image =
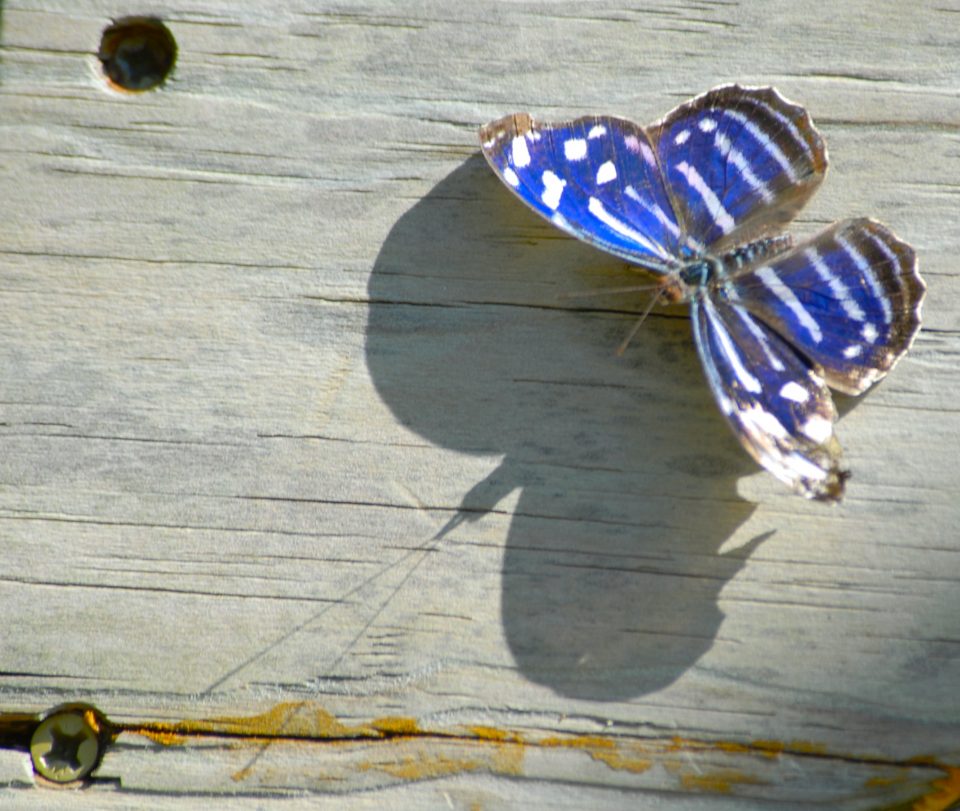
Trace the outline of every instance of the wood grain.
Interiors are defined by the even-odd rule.
[[[111,0],[29,0],[1,6],[0,102],[0,706],[9,713],[40,712],[63,701],[90,701],[117,725],[118,736],[80,805],[156,808],[159,796],[199,805],[223,791],[254,807],[266,796],[326,795],[338,807],[625,807],[656,800],[677,808],[874,807],[947,797],[960,760],[960,557],[958,483],[960,285],[956,209],[960,185],[959,8],[952,3],[841,2],[824,15],[797,3],[333,3],[167,0],[153,7],[179,42],[175,75],[159,92],[123,96],[104,87],[94,59],[102,29],[132,9]],[[633,283],[625,267],[556,233],[510,198],[477,155],[476,126],[515,109],[550,119],[597,111],[651,122],[688,97],[724,81],[773,85],[808,108],[830,148],[831,172],[794,229],[804,235],[845,216],[875,216],[916,247],[929,289],[922,331],[909,357],[872,393],[841,402],[840,435],[853,476],[844,505],[831,509],[796,498],[751,463],[724,426],[703,381],[682,309],[656,312],[623,359],[612,352],[646,302],[643,294],[578,300],[563,295]],[[0,753],[0,797],[43,807],[17,746]]]

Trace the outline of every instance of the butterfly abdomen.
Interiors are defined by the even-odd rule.
[[[738,247],[722,256],[723,270],[728,274],[733,274],[745,267],[750,266],[762,260],[771,258],[785,252],[794,246],[791,234],[784,234],[760,239]]]

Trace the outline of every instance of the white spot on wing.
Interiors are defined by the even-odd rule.
[[[617,172],[616,167],[612,161],[606,161],[597,169],[596,176],[596,181],[598,185],[601,185],[609,182],[613,180],[617,177]]]
[[[698,127],[702,132],[707,133],[714,131],[717,127],[717,123],[715,119],[709,118],[703,118],[698,123]]]
[[[799,453],[794,452],[784,457],[784,466],[788,472],[792,474],[794,478],[801,480],[806,479],[813,481],[821,481],[827,477],[828,471],[818,466]],[[786,478],[785,481],[792,486],[796,483]]]
[[[530,164],[531,159],[525,136],[519,135],[513,138],[511,149],[513,165],[519,169],[524,168]]]
[[[858,357],[862,354],[863,350],[862,346],[858,344],[853,344],[844,349],[843,356],[847,359],[852,359]]]
[[[765,410],[758,405],[753,405],[739,413],[739,417],[742,422],[750,426],[755,430],[781,440],[786,440],[789,436],[788,432],[779,420],[771,413]]]
[[[639,139],[633,134],[624,136],[624,143],[626,147],[631,153],[636,154],[640,152],[640,144]]]
[[[587,135],[587,139],[593,139],[601,137],[606,134],[607,131],[605,126],[601,124],[597,124],[592,127],[589,131]]]
[[[694,167],[689,165],[685,161],[678,163],[675,167],[684,177],[692,189],[700,195],[706,206],[708,212],[717,226],[725,234],[729,233],[736,226],[733,218],[726,210],[719,199],[713,191],[706,183]]]
[[[689,138],[691,134],[690,129],[684,129],[675,136],[674,141],[675,145],[681,145],[685,143]]]
[[[779,396],[797,403],[805,403],[809,398],[809,393],[805,388],[794,381],[789,381],[781,387]]]
[[[861,327],[861,333],[864,339],[871,344],[875,342],[878,336],[878,332],[875,326],[872,323],[868,322]]]
[[[587,153],[587,144],[585,139],[581,138],[571,138],[564,142],[564,152],[566,159],[572,162],[580,161],[586,157]]]
[[[763,266],[753,272],[773,294],[794,314],[801,326],[805,328],[815,343],[821,343],[823,336],[822,331],[819,325],[804,307],[793,292],[776,274],[769,266]]]
[[[544,188],[541,198],[544,204],[552,210],[556,210],[559,206],[561,197],[567,181],[560,178],[550,170],[545,170],[542,175],[542,180]]]
[[[817,414],[813,414],[808,419],[806,423],[802,426],[801,430],[805,435],[818,444],[822,444],[828,441],[832,433],[832,423],[825,418]]]
[[[656,159],[652,150],[648,144],[643,140],[640,144],[640,148],[645,162],[652,168],[658,169]]]
[[[510,167],[505,167],[503,170],[503,176],[505,180],[510,186],[515,187],[519,186],[520,181],[518,176],[514,170]]]

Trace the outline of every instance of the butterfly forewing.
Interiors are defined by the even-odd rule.
[[[777,335],[742,307],[702,295],[695,298],[691,307],[695,341],[712,392],[721,410],[746,450],[764,467],[779,479],[806,497],[835,502],[842,497],[846,473],[839,469],[840,447],[832,432],[836,414],[827,386],[814,368]]]
[[[914,250],[879,223],[865,218],[841,222],[787,253],[733,277],[727,286],[734,298],[782,336],[788,336],[792,345],[822,369],[829,385],[849,394],[859,394],[885,375],[909,347],[920,326],[920,309],[925,287],[919,275]]]
[[[803,108],[787,101],[773,88],[749,88],[731,84],[714,89],[675,109],[649,130],[679,219],[690,238],[716,252],[780,230],[794,216],[818,187],[826,172],[827,158],[823,141]]]
[[[644,130],[632,122],[612,117],[587,117],[555,125],[541,125],[526,114],[515,114],[495,121],[481,128],[480,139],[485,157],[502,180],[529,206],[562,229],[609,252],[652,270],[663,272],[678,265],[677,248],[680,231],[650,143]]]

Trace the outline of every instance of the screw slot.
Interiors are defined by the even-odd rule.
[[[43,720],[34,731],[30,743],[30,753],[35,772],[53,782],[62,784],[82,780],[96,767],[100,754],[100,738],[96,716],[92,711],[69,710],[65,711],[56,711]]]
[[[177,46],[173,35],[159,19],[147,17],[128,17],[115,22],[103,32],[98,55],[105,78],[113,89],[134,92],[140,92],[152,89],[162,84],[173,68],[177,54]]]

